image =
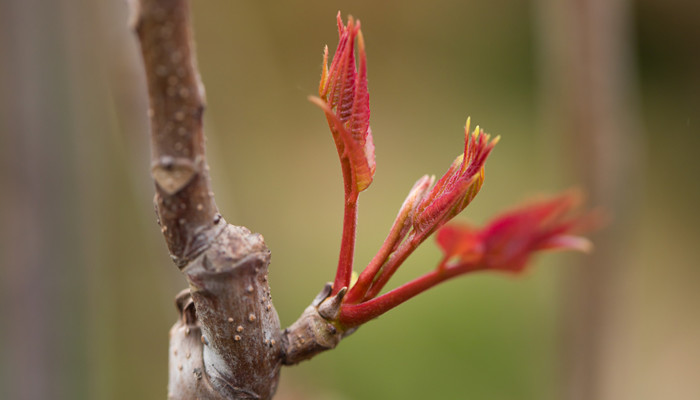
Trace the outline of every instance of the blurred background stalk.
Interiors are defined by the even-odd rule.
[[[1,156],[3,187],[1,253],[3,289],[2,293],[3,317],[2,340],[7,362],[2,364],[3,378],[0,396],[4,398],[48,398],[50,393],[57,393],[60,377],[51,373],[58,366],[57,357],[60,341],[51,328],[61,323],[61,304],[52,301],[61,290],[55,283],[60,276],[60,271],[50,267],[57,264],[55,256],[68,256],[59,249],[65,239],[59,230],[67,216],[54,211],[63,200],[52,195],[62,189],[60,182],[67,176],[63,155],[53,150],[62,141],[57,137],[44,137],[42,133],[60,129],[62,109],[54,107],[51,96],[65,84],[43,60],[44,53],[57,45],[55,41],[48,41],[31,26],[32,19],[43,25],[46,31],[55,33],[57,26],[41,16],[50,16],[51,4],[46,11],[36,1],[9,3],[0,15],[2,28],[0,57],[3,61],[0,77],[3,89],[0,105],[2,118],[2,131],[9,133],[10,137],[3,135]],[[34,112],[44,115],[41,119],[35,118]],[[12,38],[23,37],[21,42]]]
[[[625,277],[634,272],[631,241],[642,208],[643,176],[640,172],[643,160],[644,134],[638,111],[637,73],[635,66],[632,3],[627,0],[539,0],[537,4],[538,37],[540,45],[541,63],[539,69],[543,103],[542,112],[549,135],[558,135],[565,140],[576,179],[587,194],[590,203],[604,210],[611,219],[605,228],[594,236],[596,247],[594,253],[579,262],[580,267],[568,272],[563,283],[561,374],[560,380],[561,394],[559,398],[573,400],[622,398],[611,394],[605,376],[614,376],[615,370],[631,367],[617,363],[612,355],[616,350],[615,344],[629,336],[628,326],[620,323],[621,299],[629,294],[623,290]]]

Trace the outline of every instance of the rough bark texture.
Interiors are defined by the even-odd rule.
[[[136,8],[134,26],[139,38],[147,77],[150,105],[149,113],[152,133],[152,175],[156,183],[155,202],[161,228],[174,261],[181,268],[202,252],[220,230],[218,211],[210,188],[208,170],[205,158],[202,119],[204,107],[204,91],[195,65],[189,20],[189,6],[185,0],[142,0]]]
[[[150,105],[152,152],[152,175],[156,185],[155,205],[159,223],[173,260],[187,278],[190,288],[178,295],[176,302],[181,316],[170,332],[169,399],[268,399],[275,395],[281,364],[294,364],[333,347],[347,334],[325,320],[336,315],[344,291],[330,298],[330,290],[325,290],[291,327],[282,332],[277,314],[272,304],[267,278],[270,253],[261,235],[252,233],[246,228],[227,224],[218,212],[210,186],[208,168],[205,157],[202,118],[204,107],[204,91],[196,67],[187,0],[140,0],[134,4],[133,26],[140,42],[147,79]]]
[[[206,371],[214,387],[227,398],[271,398],[277,385],[281,363],[280,336],[280,323],[276,312],[272,305],[270,291],[267,281],[267,269],[271,255],[260,235],[252,234],[245,228],[228,225],[224,231],[204,253],[183,269],[190,283],[190,289],[202,327],[204,348],[203,354]]]
[[[173,260],[189,280],[192,304],[181,296],[178,301],[182,316],[171,332],[170,398],[271,398],[277,385],[281,361],[279,344],[281,336],[278,317],[271,303],[267,275],[270,254],[261,236],[242,228],[227,224],[219,214],[209,184],[208,168],[205,160],[202,115],[204,108],[204,92],[195,66],[188,3],[183,0],[142,0],[135,10],[134,27],[140,41],[148,83],[152,138],[152,175],[156,183],[155,205],[160,224]]]

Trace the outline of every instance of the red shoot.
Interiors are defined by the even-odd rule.
[[[369,121],[370,114],[365,48],[359,20],[355,23],[352,17],[348,17],[348,25],[344,26],[339,12],[337,16],[339,43],[330,66],[328,67],[328,48],[324,48],[324,57],[322,74],[319,90],[320,98],[313,97],[309,99],[323,109],[335,142],[340,160],[344,179],[345,197],[345,206],[341,246],[337,271],[332,294],[336,294],[344,287],[348,287],[351,279],[356,229],[357,211],[357,200],[360,192],[366,189],[372,182],[375,170],[374,146]],[[355,43],[357,39],[359,70],[355,60]]]
[[[414,185],[400,209],[387,237],[379,250],[351,287],[351,280],[356,230],[358,195],[372,183],[375,167],[374,148],[369,121],[370,114],[365,49],[359,22],[350,17],[346,27],[338,13],[339,44],[328,68],[328,50],[326,46],[318,97],[310,99],[324,111],[337,148],[344,180],[345,206],[342,238],[337,271],[330,295],[318,305],[319,315],[346,329],[358,326],[447,279],[476,270],[522,271],[536,251],[556,249],[587,251],[591,246],[589,241],[573,234],[583,230],[591,218],[576,211],[579,196],[571,192],[506,213],[479,230],[461,225],[443,226],[466,208],[479,192],[485,177],[485,162],[499,139],[492,139],[478,127],[470,134],[470,119],[466,122],[464,151],[456,158],[443,176],[435,183],[435,177],[423,176]],[[433,271],[386,293],[380,294],[395,272],[417,247],[436,231],[438,244],[444,253],[444,258]],[[357,43],[357,64],[355,58],[355,43]]]
[[[344,26],[339,12],[337,18],[340,39],[330,67],[327,66],[328,48],[324,48],[324,58],[322,75],[319,87],[319,97],[310,97],[312,101],[324,110],[335,142],[344,172],[346,194],[354,192],[358,193],[366,189],[372,182],[375,170],[374,146],[369,122],[370,114],[365,47],[359,20],[355,23],[352,17],[348,17],[348,25]],[[359,71],[356,65],[354,48],[356,39],[359,62]]]
[[[358,304],[342,304],[338,321],[345,326],[358,326],[378,316],[420,293],[450,278],[478,270],[495,270],[517,272],[522,271],[534,253],[543,250],[576,250],[586,252],[591,249],[591,243],[586,239],[574,234],[584,230],[590,230],[595,224],[592,214],[583,214],[576,209],[579,197],[575,193],[568,192],[554,198],[531,204],[496,218],[484,228],[476,229],[458,225],[446,226],[438,231],[437,240],[444,254],[444,258],[433,271],[382,295],[368,299]]]
[[[465,144],[464,153],[456,158],[448,170],[431,191],[422,201],[417,208],[413,224],[415,230],[424,236],[428,236],[446,222],[461,212],[473,199],[478,193],[484,181],[484,165],[488,156],[501,137],[497,137],[490,142],[490,136],[486,134],[477,126],[471,136],[469,135],[470,119],[467,119],[465,130]]]
[[[407,200],[412,199],[410,213],[403,219],[403,235],[395,236],[393,227],[381,250],[359,277],[357,284],[351,289],[346,298],[346,302],[358,302],[376,296],[407,257],[431,234],[449,220],[458,214],[469,204],[479,191],[484,181],[484,169],[485,161],[499,139],[491,141],[489,136],[477,127],[470,136],[470,122],[468,118],[465,130],[465,145],[463,154],[457,157],[444,175],[440,178],[432,189],[428,191],[430,185],[434,179],[422,178],[414,187]],[[416,187],[421,189],[415,194]],[[406,237],[405,241],[401,242]]]

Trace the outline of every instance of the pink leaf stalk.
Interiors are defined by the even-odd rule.
[[[311,96],[310,100],[323,109],[327,118],[337,149],[343,174],[345,191],[345,206],[341,246],[337,271],[332,294],[336,294],[344,287],[349,287],[352,272],[357,216],[357,200],[360,192],[366,189],[372,182],[375,170],[374,146],[369,121],[370,114],[365,47],[359,20],[355,23],[352,17],[348,17],[348,25],[344,26],[339,12],[337,16],[339,42],[329,69],[328,62],[328,48],[324,48],[324,55],[322,75],[319,87],[319,98]],[[359,68],[356,64],[354,48],[356,40],[359,62]]]

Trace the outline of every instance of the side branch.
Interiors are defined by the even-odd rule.
[[[155,202],[161,228],[174,261],[181,268],[204,250],[209,242],[220,232],[218,211],[210,187],[208,169],[205,157],[204,138],[202,127],[202,117],[205,104],[203,87],[196,68],[189,17],[189,6],[187,0],[141,0],[135,10],[134,27],[140,42],[147,77],[150,105],[149,114],[151,126],[152,158],[152,175],[156,183]]]

